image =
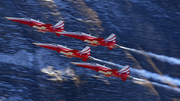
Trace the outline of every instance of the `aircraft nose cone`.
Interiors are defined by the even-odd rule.
[[[76,65],[80,64],[77,62],[71,62],[72,64]]]
[[[59,34],[65,34],[62,32],[55,32]]]
[[[32,43],[35,45],[42,45],[39,43]]]
[[[13,18],[11,17],[3,17],[10,20],[11,19]]]

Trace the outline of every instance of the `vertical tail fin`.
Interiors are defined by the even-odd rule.
[[[129,78],[130,74],[130,68],[127,64],[126,66],[122,68],[119,72],[119,73],[124,75],[121,77],[122,81],[126,81],[127,79],[131,79],[131,80],[133,79]]]
[[[116,43],[116,35],[115,34],[111,34],[106,40],[106,41],[110,41],[114,43],[115,45]]]
[[[64,21],[60,20],[57,24],[54,25],[54,27],[56,30],[60,30],[64,31]]]
[[[81,51],[81,53],[86,54],[89,56],[90,56],[90,48],[91,47],[87,46]]]
[[[127,76],[130,76],[130,68],[127,64],[126,66],[122,68],[119,72],[125,74],[127,74]]]
[[[110,42],[109,47],[106,47],[110,50],[112,50],[114,48],[114,44],[116,44],[116,35],[115,34],[111,34],[108,38],[105,39],[105,41]]]

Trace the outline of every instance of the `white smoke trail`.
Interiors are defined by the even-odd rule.
[[[106,63],[112,65],[117,66],[121,68],[125,67],[124,66],[117,64],[111,62],[98,59],[90,56],[91,59],[104,63]]]
[[[124,49],[138,53],[146,55],[148,55],[161,61],[164,62],[170,63],[172,65],[180,65],[180,59],[174,58],[175,57],[170,57],[162,55],[158,55],[150,52],[145,52],[138,50],[134,49],[121,46],[117,45],[118,47]]]
[[[154,82],[150,82],[151,84],[162,87],[169,89],[176,90],[174,91],[180,92],[180,89],[179,88],[175,88],[170,86],[161,84]]]
[[[178,86],[180,86],[180,79],[176,78],[174,78],[164,75],[166,76],[162,76],[156,73],[153,73],[145,70],[141,70],[133,68],[130,68],[130,71],[133,72],[133,73],[148,79],[152,79],[159,82],[166,83]],[[146,81],[146,82],[159,86],[170,89],[173,89],[180,92],[180,89],[172,87],[167,85],[159,84],[160,83]],[[95,57],[90,57],[93,59],[97,61],[105,63],[116,66],[120,68],[123,68],[124,66],[110,62],[94,58]],[[140,81],[144,81],[144,80],[136,78],[135,79]]]
[[[172,90],[176,90],[174,91],[180,92],[180,89],[179,88],[175,88],[167,85],[161,84],[154,82],[147,81],[142,79],[137,78],[133,78],[133,82],[134,80],[142,82],[150,83],[157,86],[166,88]]]
[[[168,83],[173,85],[180,86],[180,79],[176,78],[173,78],[166,75],[162,76],[158,74],[154,73],[144,70],[140,70],[132,68],[130,69],[132,73],[133,72],[136,74],[140,76],[144,76],[143,77],[148,79],[152,79],[156,81],[159,81],[163,83]]]

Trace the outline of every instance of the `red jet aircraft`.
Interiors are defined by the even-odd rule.
[[[87,42],[91,45],[94,46],[98,46],[98,45],[107,47],[110,51],[111,50],[114,48],[119,48],[116,43],[116,36],[115,34],[111,34],[107,39],[102,38],[98,38],[94,36],[89,35],[81,32],[68,32],[65,31],[61,32],[56,32],[56,35],[60,36],[61,35],[68,36],[74,38],[79,39],[85,42]]]
[[[130,67],[126,65],[127,66],[123,67],[119,72],[118,69],[113,69],[97,64],[84,63],[74,62],[70,62],[73,64],[86,68],[91,69],[103,74],[108,77],[115,76],[113,77],[117,77],[122,79],[122,81],[126,81],[128,79],[132,80],[133,78],[134,77],[130,76]]]
[[[45,33],[46,32],[50,32],[54,33],[58,31],[59,32],[65,31],[64,30],[64,22],[63,21],[59,21],[56,25],[52,26],[52,24],[46,24],[37,20],[36,20],[29,18],[22,18],[8,17],[4,17],[7,19],[17,22],[28,25],[34,28],[38,29],[38,31]],[[59,35],[58,33],[57,35]]]
[[[66,46],[59,45],[49,44],[37,43],[33,43],[33,44],[46,48],[56,51],[65,55],[67,57],[71,57],[69,58],[74,57],[81,58],[82,60],[86,62],[88,59],[91,60],[92,60],[90,56],[90,47],[89,46],[85,47],[82,51],[76,50],[71,49],[66,47]]]

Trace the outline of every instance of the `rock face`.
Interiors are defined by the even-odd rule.
[[[170,1],[166,0],[162,2],[155,0],[148,0],[144,1],[140,0],[130,0],[126,1],[122,0],[0,0],[0,10],[1,14],[0,21],[0,48],[0,100],[15,101],[96,101],[117,101],[121,100],[146,101],[166,101],[173,100],[175,101],[179,99],[179,92],[169,89],[151,84],[129,81],[123,82],[117,78],[107,78],[93,71],[75,66],[70,64],[70,62],[77,61],[82,62],[81,59],[61,57],[59,53],[53,51],[38,47],[32,44],[33,42],[44,43],[55,43],[63,45],[79,50],[86,46],[86,43],[79,40],[64,36],[57,37],[54,33],[42,33],[34,31],[34,29],[28,26],[2,18],[5,17],[23,17],[36,19],[46,23],[56,23],[60,20],[65,20],[65,31],[79,31],[94,35],[94,36],[106,38],[112,33],[116,34],[117,38],[117,44],[126,47],[140,50],[179,59],[180,57],[180,9],[180,2],[177,0]],[[127,50],[117,49],[109,50],[105,47],[100,46],[96,47],[91,46],[91,55],[102,60],[110,61],[122,65],[129,65],[133,68],[143,69],[161,75],[168,75],[174,78],[180,78],[180,65],[173,65],[166,62],[163,62],[149,56],[135,53]],[[171,86],[169,87],[180,88],[170,82],[164,85]],[[147,79],[132,73],[132,75],[140,78]],[[149,81],[153,81],[151,78]]]

